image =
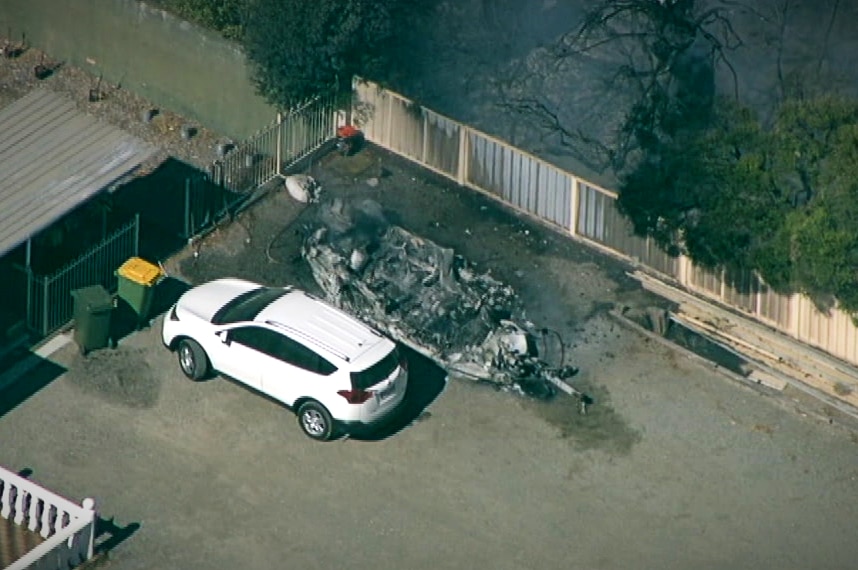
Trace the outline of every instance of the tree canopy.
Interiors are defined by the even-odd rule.
[[[858,101],[833,96],[808,99],[789,99],[779,106],[770,124],[764,124],[754,113],[731,100],[718,100],[707,127],[682,130],[650,152],[621,177],[619,208],[629,217],[638,233],[654,236],[667,250],[682,251],[704,266],[753,268],[775,289],[801,291],[826,305],[836,298],[847,311],[858,312],[858,184]]]
[[[555,48],[557,60],[598,50],[618,61],[613,88],[623,87],[632,99],[616,129],[617,139],[606,143],[612,150],[610,165],[620,183],[618,205],[639,234],[652,236],[669,252],[686,254],[698,264],[712,268],[755,269],[775,290],[803,292],[825,307],[837,302],[846,310],[858,316],[858,149],[858,99],[790,86],[779,59],[780,97],[774,108],[752,109],[741,100],[730,56],[743,42],[732,22],[739,3],[728,0],[599,0],[586,15],[582,25],[560,40]],[[733,78],[732,87],[713,83],[720,67],[720,78]],[[756,5],[745,3],[745,9],[753,11]],[[779,16],[787,15],[785,3]],[[836,16],[836,2],[830,17]]]
[[[412,11],[417,12],[426,2],[422,0],[271,0],[246,0],[251,2],[245,23],[244,44],[253,68],[253,78],[259,92],[271,103],[286,109],[311,97],[338,91],[349,92],[353,75],[369,76],[383,80],[394,76],[401,61],[396,48],[399,40],[410,31],[406,21]]]
[[[162,8],[182,18],[187,19],[205,27],[219,32],[229,39],[240,40],[243,33],[243,17],[249,0],[148,0],[154,5]]]

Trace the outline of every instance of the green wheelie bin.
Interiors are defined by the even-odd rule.
[[[124,300],[137,315],[137,323],[138,329],[148,319],[153,302],[155,286],[165,276],[159,266],[138,257],[131,257],[115,272],[118,279],[118,297]]]
[[[74,300],[74,338],[81,354],[86,355],[89,351],[107,347],[112,345],[111,334],[111,318],[114,307],[113,297],[101,284],[77,289],[70,292]]]

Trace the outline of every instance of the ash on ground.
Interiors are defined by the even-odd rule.
[[[522,303],[514,290],[453,252],[387,221],[380,205],[370,199],[351,206],[338,198],[319,204],[318,220],[306,226],[302,255],[309,265],[315,280],[329,301],[440,363],[453,374],[538,398],[552,398],[558,389],[580,399],[583,411],[591,399],[564,381],[577,373],[577,369],[562,362],[550,365],[541,358],[537,349],[537,336],[549,334],[545,329],[539,330],[526,320]]]

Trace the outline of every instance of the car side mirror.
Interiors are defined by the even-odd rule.
[[[217,331],[216,335],[220,338],[221,342],[227,345],[231,344],[231,339],[228,330]]]

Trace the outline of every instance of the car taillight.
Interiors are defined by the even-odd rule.
[[[338,391],[338,394],[345,398],[349,404],[361,404],[373,397],[374,393],[373,391],[355,389],[350,390],[342,390]]]

